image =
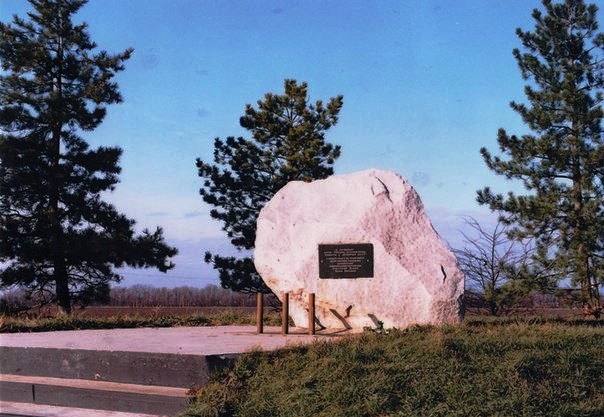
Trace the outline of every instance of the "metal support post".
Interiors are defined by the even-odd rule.
[[[263,332],[263,314],[264,310],[263,295],[260,291],[258,294],[257,292],[257,313],[256,317],[257,325],[257,334],[262,334]]]
[[[308,334],[311,335],[315,335],[315,294],[313,293],[309,293],[308,298]]]
[[[289,294],[290,293],[287,292],[283,293],[282,306],[282,334],[286,336],[289,332]]]

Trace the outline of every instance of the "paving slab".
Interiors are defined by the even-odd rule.
[[[319,340],[332,340],[348,333],[342,330],[332,330],[320,332],[313,336],[307,334],[304,328],[291,328],[289,335],[281,335],[279,327],[265,327],[264,334],[256,334],[255,326],[209,326],[204,327],[141,328],[129,329],[56,331],[50,332],[0,334],[0,346],[32,348],[47,348],[110,351],[162,353],[193,355],[220,355],[237,354],[253,350],[274,350],[280,348],[306,344]]]
[[[168,387],[162,387],[134,384],[127,384],[115,382],[99,381],[94,381],[78,379],[72,379],[48,377],[42,377],[0,374],[0,383],[5,382],[10,382],[31,385],[50,385],[56,387],[74,388],[83,389],[93,389],[97,391],[112,392],[124,392],[136,394],[141,394],[171,397],[186,398],[188,390],[184,388]]]
[[[0,416],[5,417],[96,417],[164,417],[156,414],[133,413],[127,412],[121,412],[70,407],[53,406],[49,405],[31,404],[18,402],[0,401]]]

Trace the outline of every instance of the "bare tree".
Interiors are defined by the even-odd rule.
[[[530,243],[512,240],[508,236],[508,226],[499,220],[491,230],[485,227],[472,217],[465,217],[464,222],[467,227],[467,231],[462,231],[463,245],[462,249],[454,249],[460,266],[466,277],[466,290],[477,292],[482,296],[490,314],[498,315],[515,304],[529,289],[520,277],[524,275],[521,271],[527,271],[527,262],[530,256]]]

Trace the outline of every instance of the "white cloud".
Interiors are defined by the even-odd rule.
[[[170,198],[162,198],[157,195],[139,194],[121,190],[114,193],[105,198],[115,205],[119,211],[136,220],[137,224],[137,229],[141,230],[145,228],[153,229],[158,226],[162,227],[167,240],[194,241],[204,238],[217,238],[225,236],[220,224],[209,216],[210,207],[205,204],[197,194],[190,197],[176,196],[170,196]]]

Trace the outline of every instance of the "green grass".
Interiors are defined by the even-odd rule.
[[[255,325],[256,321],[255,314],[233,311],[225,311],[218,313],[193,314],[184,316],[170,316],[160,315],[148,317],[135,315],[125,315],[105,317],[95,317],[87,318],[75,316],[51,317],[31,319],[8,317],[4,316],[0,317],[0,333],[29,332],[57,331],[62,330],[105,329],[151,327],[200,326],[235,325]],[[264,319],[265,325],[280,325],[280,316],[276,313],[267,313]]]
[[[604,321],[574,321],[535,319],[509,319],[505,320],[472,320],[457,326],[433,327],[416,327],[387,334],[367,333],[334,342],[321,342],[305,347],[267,353],[251,352],[240,357],[232,369],[215,376],[209,385],[197,391],[191,401],[187,416],[241,416],[284,417],[323,416],[327,417],[382,416],[422,416],[591,417],[604,416]]]

